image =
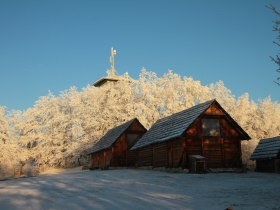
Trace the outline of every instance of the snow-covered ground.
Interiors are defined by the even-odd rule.
[[[259,209],[280,210],[280,174],[272,174],[256,173],[250,172],[246,174],[229,173],[191,174],[162,172],[147,170],[119,169],[115,170],[76,171],[74,170],[58,172],[59,171],[34,177],[17,179],[0,182],[0,209],[85,209],[176,209],[222,210],[228,207],[238,210],[244,209],[248,210],[252,209],[257,210]]]

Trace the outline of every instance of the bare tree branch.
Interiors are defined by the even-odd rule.
[[[274,25],[273,27],[273,31],[274,31],[278,34],[276,38],[276,40],[279,40],[280,42],[280,19],[276,19],[278,20],[273,21]],[[271,60],[278,65],[278,68],[276,70],[277,73],[280,73],[280,59],[279,55],[274,56],[276,57],[271,57],[270,55]],[[277,8],[270,4],[270,5],[265,6],[270,9],[275,14],[280,18],[280,11],[277,10]],[[276,81],[273,81],[280,86],[280,77],[277,77]],[[276,41],[273,41],[273,42],[276,46],[280,47],[280,43]]]

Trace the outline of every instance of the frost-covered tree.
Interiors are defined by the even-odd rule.
[[[15,169],[21,166],[21,161],[25,160],[27,158],[27,154],[25,150],[21,150],[21,149],[17,143],[13,141],[13,137],[14,137],[11,129],[9,125],[10,124],[9,120],[6,115],[6,112],[4,107],[0,107],[0,160],[0,179],[12,177],[14,176]]]
[[[8,123],[9,125],[7,118],[5,116],[5,107],[1,107],[0,105],[0,143],[4,143],[5,144],[8,138]]]
[[[110,129],[130,119],[137,117],[145,127],[150,128],[155,121],[161,118],[211,99],[216,98],[230,115],[246,130],[253,139],[252,141],[244,142],[242,147],[244,156],[244,162],[248,161],[250,155],[260,138],[268,137],[280,134],[280,117],[280,108],[278,103],[272,102],[269,98],[255,102],[249,99],[249,94],[245,94],[237,98],[225,86],[222,81],[205,86],[198,81],[190,77],[183,77],[170,71],[159,77],[153,72],[144,69],[140,72],[139,79],[135,80],[121,79],[117,82],[97,88],[90,85],[79,91],[74,87],[61,92],[57,97],[50,93],[46,96],[41,97],[34,106],[25,111],[13,111],[9,117],[9,126],[12,131],[14,141],[27,150],[29,157],[35,158],[39,165],[53,167],[71,167],[86,163],[86,150],[94,144],[103,135]]]

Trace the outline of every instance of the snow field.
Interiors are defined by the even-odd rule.
[[[250,172],[245,174],[233,173],[188,174],[178,173],[171,173],[148,170],[125,169],[109,170],[81,171],[74,170],[58,171],[36,177],[16,179],[0,182],[0,209],[85,209],[167,209],[212,210],[225,209],[229,207],[240,210],[245,209],[263,210],[280,209],[280,178],[279,174],[269,174]]]

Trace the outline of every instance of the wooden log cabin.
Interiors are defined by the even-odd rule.
[[[250,140],[249,136],[221,106],[216,100],[212,100],[174,114],[157,121],[132,148],[133,151],[137,151],[137,166],[145,166],[160,167],[175,168],[179,167],[186,168],[191,168],[190,156],[197,155],[204,157],[208,168],[231,168],[242,167],[241,150],[241,140]]]
[[[146,128],[140,123],[138,119],[135,118],[110,130],[91,148],[88,152],[90,159],[89,167],[92,169],[97,168],[103,168],[101,169],[107,168],[111,166],[118,167],[123,167],[134,166],[136,159],[136,155],[135,151],[131,151],[129,150],[142,136],[146,131]]]
[[[252,154],[250,159],[256,161],[256,171],[261,172],[280,172],[280,136],[276,136],[278,137],[269,138],[260,140],[260,141]]]

